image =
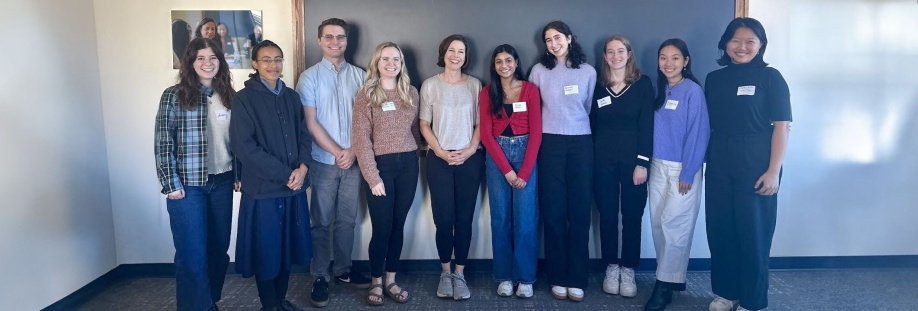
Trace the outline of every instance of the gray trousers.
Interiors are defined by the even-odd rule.
[[[310,267],[312,275],[330,281],[330,271],[335,275],[340,275],[350,270],[352,261],[352,254],[354,239],[355,219],[357,214],[359,194],[359,188],[362,178],[356,162],[349,169],[344,170],[335,165],[324,164],[314,161],[310,167],[309,172],[312,189],[312,194],[310,207],[311,227],[313,242],[313,257]],[[334,268],[330,267],[332,252],[334,252]],[[332,242],[332,229],[334,238]]]

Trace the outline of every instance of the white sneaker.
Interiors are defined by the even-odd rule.
[[[608,265],[605,273],[605,277],[603,283],[603,289],[606,293],[610,294],[615,295],[619,294],[619,290],[620,288],[619,284],[620,280],[620,265],[615,264]]]
[[[716,296],[714,300],[709,304],[709,311],[732,311],[735,304],[734,301],[728,300],[720,296]]]
[[[637,293],[636,285],[634,278],[634,271],[632,268],[622,267],[621,272],[620,294],[624,297],[635,297]]]
[[[530,298],[534,295],[533,294],[532,284],[519,284],[519,285],[516,292],[516,296],[522,298]]]
[[[582,289],[578,288],[568,288],[568,296],[571,300],[580,302],[579,301],[583,300],[584,296],[584,292]]]
[[[497,289],[497,294],[502,297],[509,297],[512,295],[513,291],[513,287],[512,282],[508,281],[504,281],[499,284],[499,285]]]
[[[556,299],[563,300],[567,299],[568,295],[568,290],[566,287],[558,286],[552,286],[552,294]]]

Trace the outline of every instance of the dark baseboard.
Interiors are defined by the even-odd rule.
[[[129,277],[124,273],[123,264],[102,275],[74,292],[45,308],[41,311],[59,311],[74,310],[93,297],[104,291],[110,286],[120,280]]]
[[[782,257],[771,257],[770,268],[774,270],[849,269],[880,268],[918,268],[918,255],[898,255],[894,256]],[[43,309],[43,311],[74,310],[94,296],[102,292],[114,283],[121,280],[131,278],[164,277],[174,277],[175,269],[173,263],[153,263],[149,264],[122,264],[62,299]],[[431,259],[427,260],[401,260],[399,272],[423,274],[436,274],[441,270],[439,260]],[[465,269],[469,272],[487,272],[492,270],[492,259],[469,259]],[[688,271],[710,271],[710,258],[694,258],[689,261]],[[656,260],[652,258],[641,259],[637,272],[653,272],[656,268]],[[370,269],[368,260],[356,260],[351,264],[354,270],[366,273]],[[600,259],[590,259],[590,271],[601,272],[606,268]],[[292,272],[296,274],[307,274],[310,270],[308,266],[294,266]],[[234,263],[230,263],[227,274],[236,274]],[[539,259],[539,271],[544,271],[544,259]]]

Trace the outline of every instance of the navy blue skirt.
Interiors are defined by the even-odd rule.
[[[235,264],[236,270],[245,278],[255,276],[259,279],[274,279],[280,271],[290,271],[291,265],[296,264],[303,265],[308,264],[312,257],[312,245],[309,210],[306,192],[301,192],[295,195],[286,197],[266,199],[255,199],[243,193],[241,200],[238,218]]]

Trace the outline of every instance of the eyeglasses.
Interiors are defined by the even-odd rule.
[[[326,35],[322,36],[322,38],[327,41],[331,41],[335,39],[337,39],[337,41],[345,41],[347,37],[346,35],[339,35],[335,36],[331,35]]]
[[[276,64],[280,65],[283,63],[284,59],[282,58],[276,58],[272,59],[268,58],[264,58],[256,61],[264,63],[268,65]]]

